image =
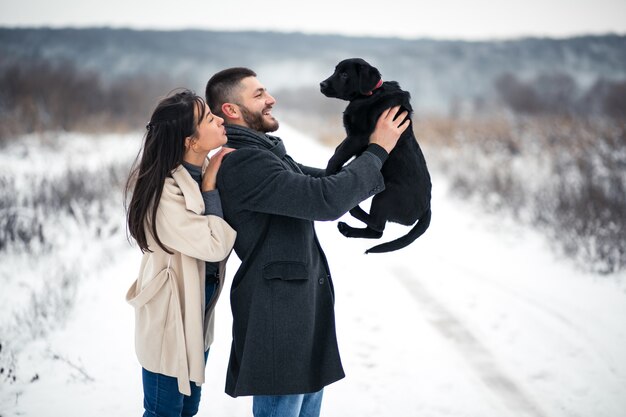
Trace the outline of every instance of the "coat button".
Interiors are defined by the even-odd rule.
[[[324,283],[324,278],[320,278],[318,281],[320,285],[323,285]]]

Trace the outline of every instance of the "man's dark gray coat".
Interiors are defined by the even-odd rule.
[[[221,198],[225,219],[237,232],[235,251],[242,262],[233,279],[230,298],[233,317],[233,339],[226,383],[226,393],[234,397],[245,395],[283,395],[315,392],[344,377],[336,339],[334,309],[334,290],[326,258],[315,233],[313,221],[335,220],[362,201],[384,189],[384,182],[380,170],[388,154],[375,144],[335,175],[324,177],[323,170],[297,165],[287,154],[280,139],[238,126],[227,126],[228,146],[238,150],[226,156],[218,173],[217,183]]]

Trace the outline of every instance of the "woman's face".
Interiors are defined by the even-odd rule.
[[[198,123],[195,136],[192,140],[193,147],[196,152],[208,152],[227,143],[227,138],[223,124],[224,120],[211,112],[208,105],[204,104],[205,108],[204,116]],[[200,114],[199,110],[196,106],[195,115],[197,119]]]

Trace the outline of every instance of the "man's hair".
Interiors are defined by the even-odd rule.
[[[224,103],[235,101],[236,90],[242,79],[253,76],[256,77],[256,73],[249,68],[241,67],[235,67],[223,70],[213,75],[207,83],[205,93],[207,103],[213,113],[223,118],[225,118],[221,108]]]

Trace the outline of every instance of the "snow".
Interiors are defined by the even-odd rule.
[[[446,179],[433,171],[433,219],[429,231],[410,246],[396,253],[363,255],[373,241],[347,240],[337,232],[335,221],[315,225],[331,266],[336,293],[336,311],[339,342],[347,378],[326,387],[322,416],[477,417],[529,416],[572,417],[624,417],[626,409],[626,273],[603,276],[578,271],[571,261],[552,252],[546,238],[506,217],[483,213],[477,205],[456,199],[447,192]],[[80,282],[71,314],[63,326],[27,344],[18,356],[17,383],[0,385],[0,416],[126,416],[142,414],[141,372],[133,351],[133,309],[123,301],[126,290],[135,278],[140,260],[139,250],[128,246],[122,233],[103,241],[108,259]],[[211,348],[199,416],[251,416],[251,398],[230,399],[223,391],[230,344],[230,312],[227,295],[217,305],[216,342]],[[322,167],[332,152],[285,125],[277,132],[285,141],[289,153],[299,162]],[[409,231],[407,227],[389,224],[381,241],[388,241]],[[230,278],[239,264],[233,254],[228,265]],[[94,244],[86,251],[95,255],[104,248]],[[358,222],[346,215],[343,220],[355,226]]]

